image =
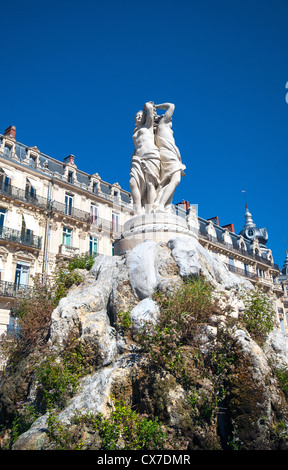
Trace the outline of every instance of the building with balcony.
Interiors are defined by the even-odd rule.
[[[246,278],[254,285],[261,286],[262,290],[272,299],[275,315],[276,325],[281,329],[284,334],[288,334],[287,315],[283,315],[284,300],[282,284],[279,279],[279,269],[278,265],[274,263],[272,252],[266,245],[268,240],[268,234],[265,228],[260,229],[253,221],[252,216],[246,205],[245,222],[239,234],[235,233],[234,225],[232,223],[224,226],[220,226],[219,217],[217,216],[207,220],[197,216],[198,225],[192,229],[198,231],[198,239],[202,246],[210,252],[217,256],[226,266],[229,271]],[[189,226],[189,212],[194,208],[189,208],[189,204],[186,200],[177,205],[178,214],[186,213]],[[287,260],[287,275],[288,273],[288,258]]]
[[[97,253],[112,255],[114,240],[119,236],[123,223],[133,215],[130,193],[122,189],[118,183],[110,184],[102,180],[97,173],[90,175],[78,169],[73,155],[66,156],[62,162],[43,154],[37,147],[29,147],[16,141],[16,127],[10,126],[0,137],[0,334],[6,331],[11,319],[10,313],[19,291],[27,290],[33,286],[33,276],[40,275],[44,280],[52,275],[58,262],[71,256],[89,253],[93,256]]]
[[[114,243],[121,235],[124,223],[134,215],[132,202],[130,193],[122,189],[118,183],[111,184],[103,181],[97,173],[90,175],[78,169],[73,155],[66,156],[62,162],[44,154],[36,147],[29,147],[16,141],[16,129],[11,125],[0,137],[0,335],[8,329],[13,320],[11,313],[19,292],[29,293],[33,285],[33,277],[39,275],[44,281],[53,274],[56,266],[60,261],[77,255],[101,253],[112,256]],[[266,247],[268,237],[266,229],[259,229],[253,221],[248,208],[246,208],[245,223],[239,234],[235,233],[233,224],[220,227],[218,216],[207,220],[195,215],[195,208],[184,201],[174,206],[175,212],[187,219],[190,230],[195,231],[199,241],[206,249],[219,257],[231,272],[248,278],[253,284],[260,284],[273,299],[277,323],[283,332],[287,332],[287,318],[284,314],[283,289],[278,279],[279,267],[274,263],[271,250]]]
[[[279,275],[279,280],[282,286],[283,292],[283,306],[280,312],[280,313],[286,320],[287,323],[288,321],[288,254],[286,251],[286,259],[285,259],[283,267]]]

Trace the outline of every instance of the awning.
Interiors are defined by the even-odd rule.
[[[14,179],[15,175],[14,172],[3,167],[1,167],[2,169],[5,173],[10,179]]]
[[[36,232],[38,233],[39,228],[38,223],[34,218],[33,216],[26,214],[23,213],[24,221],[25,221],[26,229],[33,231],[34,233]]]
[[[3,272],[4,270],[3,264],[2,257],[0,257],[0,272]]]
[[[41,188],[41,183],[33,179],[34,178],[27,177],[27,178],[30,182],[32,186],[35,190],[40,190]]]

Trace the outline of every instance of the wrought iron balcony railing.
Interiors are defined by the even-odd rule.
[[[34,248],[41,249],[42,241],[42,237],[30,234],[29,232],[23,232],[3,226],[0,226],[0,240],[4,240],[10,242],[17,243],[22,245],[29,246]]]
[[[26,202],[34,206],[36,206],[45,209],[49,209],[49,202],[47,198],[40,196],[32,196],[31,194],[24,190],[20,188],[10,185],[7,186],[5,185],[0,188],[0,194],[23,202]]]
[[[3,186],[0,190],[0,194],[20,201],[28,203],[34,206],[39,207],[43,209],[50,210],[66,215],[75,219],[84,221],[88,224],[92,224],[96,226],[100,230],[98,231],[105,230],[117,234],[121,232],[122,226],[118,224],[116,225],[111,221],[98,217],[96,221],[92,219],[91,214],[87,212],[60,202],[54,201],[50,203],[48,199],[40,196],[32,196],[22,189],[14,186],[8,185],[10,186]]]
[[[253,253],[240,248],[237,248],[231,245],[229,245],[223,241],[219,240],[212,236],[206,233],[204,229],[201,227],[199,231],[201,237],[206,239],[210,241],[214,244],[227,249],[232,252],[234,252],[248,258],[255,260],[270,266],[274,269],[279,271],[279,266],[268,259]]]
[[[90,213],[84,211],[56,201],[53,201],[51,205],[52,210],[76,219],[81,220],[87,223],[90,223]]]
[[[11,282],[5,281],[0,281],[0,296],[5,297],[13,297],[26,296],[32,294],[33,287],[25,285],[17,284]]]
[[[252,273],[247,270],[246,270],[239,268],[227,263],[225,263],[229,270],[229,271],[239,275],[253,279],[255,279],[259,276],[256,275],[256,273]]]

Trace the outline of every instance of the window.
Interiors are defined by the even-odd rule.
[[[29,180],[28,182],[27,180],[25,191],[25,198],[28,200],[36,197],[36,191],[34,187]]]
[[[6,210],[4,208],[0,208],[0,227],[3,227],[5,224],[5,220]]]
[[[15,284],[18,288],[19,287],[23,285],[28,285],[29,279],[29,265],[21,264],[23,263],[18,263],[16,267],[15,280]]]
[[[112,231],[114,232],[118,232],[119,224],[119,216],[117,214],[113,213],[112,214]]]
[[[35,157],[30,154],[29,159],[29,165],[34,168],[36,167],[36,157]]]
[[[286,296],[288,296],[288,286],[286,286]]]
[[[93,182],[93,190],[92,188],[93,193],[97,194],[98,192],[98,182]]]
[[[92,255],[92,256],[97,254],[98,241],[96,237],[90,236],[89,245],[89,254]]]
[[[8,193],[11,186],[11,181],[9,177],[5,174],[1,174],[0,177],[0,187],[2,192]]]
[[[69,171],[68,174],[68,181],[69,183],[73,183],[74,179],[74,175],[73,171]]]
[[[230,257],[229,258],[229,267],[231,271],[234,271],[234,259]]]
[[[63,231],[62,244],[69,247],[71,246],[72,236],[72,229],[66,228],[68,227],[63,227]]]
[[[5,156],[9,157],[11,153],[11,147],[6,144],[5,143],[4,152],[4,156]]]
[[[65,214],[68,215],[72,215],[73,207],[73,196],[68,194],[65,194]]]
[[[244,264],[244,270],[246,274],[249,273],[249,265],[245,263]]]
[[[0,281],[1,279],[1,273],[5,271],[4,270],[2,256],[0,256]]]
[[[9,335],[13,335],[19,331],[19,328],[17,324],[17,319],[14,315],[10,314],[9,319],[9,323],[7,327],[7,334]]]
[[[92,204],[91,203],[90,216],[90,223],[93,224],[97,224],[98,214],[98,207],[96,205]]]
[[[22,216],[22,222],[21,235],[23,239],[27,242],[31,243],[32,240],[33,242],[33,235],[34,233],[37,229],[34,217],[30,215],[23,213]]]

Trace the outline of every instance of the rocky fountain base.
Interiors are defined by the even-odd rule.
[[[114,255],[121,255],[132,249],[139,244],[147,240],[151,240],[155,242],[162,242],[166,243],[171,239],[179,237],[184,238],[194,238],[198,239],[198,232],[189,226],[185,218],[175,214],[163,212],[165,213],[153,213],[136,215],[127,221],[124,225],[124,229],[121,238],[115,243],[114,250]]]

